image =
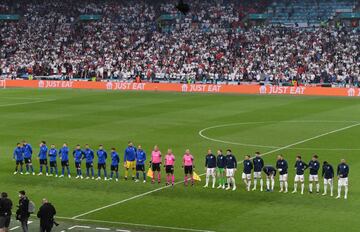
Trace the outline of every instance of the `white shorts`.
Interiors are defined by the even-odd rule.
[[[242,173],[242,179],[246,179],[250,180],[251,178],[251,174],[248,174]]]
[[[304,175],[295,175],[295,179],[293,180],[296,182],[300,182],[298,181],[303,182],[304,182]]]
[[[282,174],[284,175],[279,175],[279,180],[282,181],[287,181],[288,177],[288,174]]]
[[[215,168],[207,168],[206,175],[207,176],[215,176],[216,173]]]
[[[233,177],[235,172],[235,170],[233,169],[226,169],[226,176],[229,177]]]
[[[313,181],[318,182],[318,175],[309,175],[309,181],[312,182]]]
[[[253,175],[254,178],[259,179],[261,178],[261,172],[254,172]]]
[[[348,178],[347,177],[345,178],[339,178],[338,182],[338,186],[348,186]]]
[[[324,185],[331,184],[332,186],[333,182],[333,179],[325,179],[324,177]]]

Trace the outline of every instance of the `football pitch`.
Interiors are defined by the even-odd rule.
[[[340,231],[359,231],[360,197],[360,99],[344,98],[241,95],[221,95],[145,92],[127,92],[67,90],[0,89],[0,191],[7,191],[11,199],[17,203],[18,190],[26,190],[29,197],[39,206],[42,198],[46,197],[55,205],[60,226],[53,231],[186,231],[249,232],[270,231],[274,232],[321,231],[333,232]],[[149,157],[152,147],[157,144],[164,156],[168,148],[172,148],[177,159],[175,166],[176,186],[165,187],[165,176],[162,172],[163,183],[155,184],[121,180],[116,182],[34,176],[14,175],[13,149],[23,138],[33,146],[35,169],[39,169],[38,161],[34,157],[38,155],[40,141],[45,140],[48,146],[53,143],[59,148],[66,141],[72,151],[76,144],[90,144],[95,151],[101,143],[109,153],[111,147],[117,147],[122,163],[124,150],[129,139],[136,145],[141,144]],[[348,200],[308,193],[308,169],[305,176],[305,195],[291,194],[293,187],[295,156],[300,153],[307,164],[314,153],[318,154],[320,163],[326,160],[336,168],[341,158],[345,158],[350,167]],[[275,165],[277,155],[282,153],[289,164],[289,193],[279,193],[279,183],[276,175],[275,192],[247,192],[241,178],[243,157],[247,154],[253,155],[257,151],[262,152],[265,164]],[[216,155],[216,150],[231,148],[239,163],[236,178],[238,189],[234,191],[204,188],[204,165],[206,152],[210,147]],[[183,171],[181,167],[181,159],[186,148],[190,149],[195,158],[196,171],[203,179],[193,187],[184,187],[183,182]],[[38,221],[33,221],[30,231],[38,231]],[[74,163],[71,158],[70,167],[74,177],[75,172]],[[124,169],[121,164],[120,175],[124,177]],[[334,196],[337,192],[337,180],[335,180]],[[321,191],[323,190],[323,181],[320,177]],[[12,226],[19,225],[15,221]],[[15,227],[14,231],[21,231]]]

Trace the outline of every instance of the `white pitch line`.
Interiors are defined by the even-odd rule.
[[[269,148],[274,149],[283,148],[280,146],[273,146],[265,145],[253,144],[241,143],[223,140],[218,139],[209,137],[203,134],[205,131],[217,128],[232,126],[239,125],[260,124],[269,123],[280,122],[278,121],[263,121],[259,122],[249,122],[237,123],[225,124],[217,125],[209,127],[203,129],[198,132],[199,136],[207,140],[222,143],[234,145],[236,145],[248,147]],[[301,148],[289,148],[287,149],[296,150],[309,150],[316,151],[314,150],[327,151],[355,151],[360,150],[360,148],[315,148],[307,147],[303,148],[299,147]],[[360,123],[357,121],[281,121],[284,123]]]
[[[11,227],[10,231],[16,230],[16,229],[20,228],[20,226],[16,226],[12,228]]]
[[[21,105],[33,104],[40,103],[55,101],[57,100],[55,99],[48,99],[46,100],[42,100],[36,101],[26,102],[14,103],[4,104],[0,104],[0,107],[14,106]]]
[[[120,232],[132,232],[130,230],[126,230],[118,229],[115,231]]]
[[[67,229],[70,230],[77,228],[81,228],[88,229],[92,228],[89,226],[84,226],[77,225],[73,226]]]
[[[99,227],[94,228],[97,230],[109,231],[112,229],[107,228]]]
[[[169,186],[165,186],[137,195],[108,205],[95,209],[89,211],[75,216],[70,219],[76,219],[83,216],[111,207],[117,205],[136,199],[167,188],[171,188],[170,184]],[[262,156],[286,149],[290,147],[310,141],[331,134],[345,130],[355,127],[360,125],[360,123],[357,123],[352,125],[344,127],[334,130],[306,139],[287,145],[270,151],[262,154]],[[175,185],[177,185],[182,183],[185,181],[180,181],[175,183]],[[206,174],[207,173],[203,173],[198,176],[202,176]],[[241,161],[237,163],[241,164],[243,162]]]
[[[56,218],[62,219],[73,220],[81,222],[87,222],[104,223],[120,225],[135,226],[140,227],[155,228],[180,231],[199,232],[215,232],[215,231],[187,228],[176,227],[164,226],[155,225],[143,224],[134,223],[122,222],[106,221],[102,220],[84,219],[76,219],[65,217],[58,217]],[[128,230],[118,230],[116,231],[131,232]]]

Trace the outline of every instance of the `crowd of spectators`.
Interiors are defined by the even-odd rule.
[[[360,79],[360,31],[349,28],[314,28],[306,29],[263,26],[259,27],[245,25],[244,20],[249,13],[264,12],[270,1],[263,0],[243,1],[229,0],[189,1],[191,11],[185,15],[179,13],[175,7],[177,0],[163,1],[127,0],[120,1],[110,0],[99,1],[95,0],[63,1],[51,0],[47,1],[33,0],[5,0],[0,5],[0,13],[18,13],[22,18],[18,21],[0,21],[0,73],[11,77],[32,75],[37,76],[59,75],[71,78],[90,79],[88,78],[132,80],[138,75],[148,80],[185,81],[193,80],[206,82],[227,81],[237,82],[250,81],[288,82],[295,80],[305,83],[345,83],[356,84]],[[78,20],[81,14],[101,14],[101,20],[84,21]],[[160,15],[169,15],[170,19],[160,20]]]

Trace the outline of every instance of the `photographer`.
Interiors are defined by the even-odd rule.
[[[24,190],[20,191],[19,192],[19,202],[18,209],[16,212],[16,219],[20,221],[23,232],[28,232],[28,220],[30,216],[29,209],[29,200]]]
[[[1,193],[0,204],[0,232],[8,232],[9,230],[9,225],[11,220],[11,216],[12,212],[11,213],[12,207],[12,202],[8,197],[7,193],[3,192]]]
[[[56,215],[56,211],[54,207],[51,203],[49,203],[47,199],[43,199],[42,201],[43,205],[40,208],[37,214],[37,216],[40,220],[40,232],[49,232],[51,231],[54,224],[57,226],[56,222],[54,220],[54,216]]]

